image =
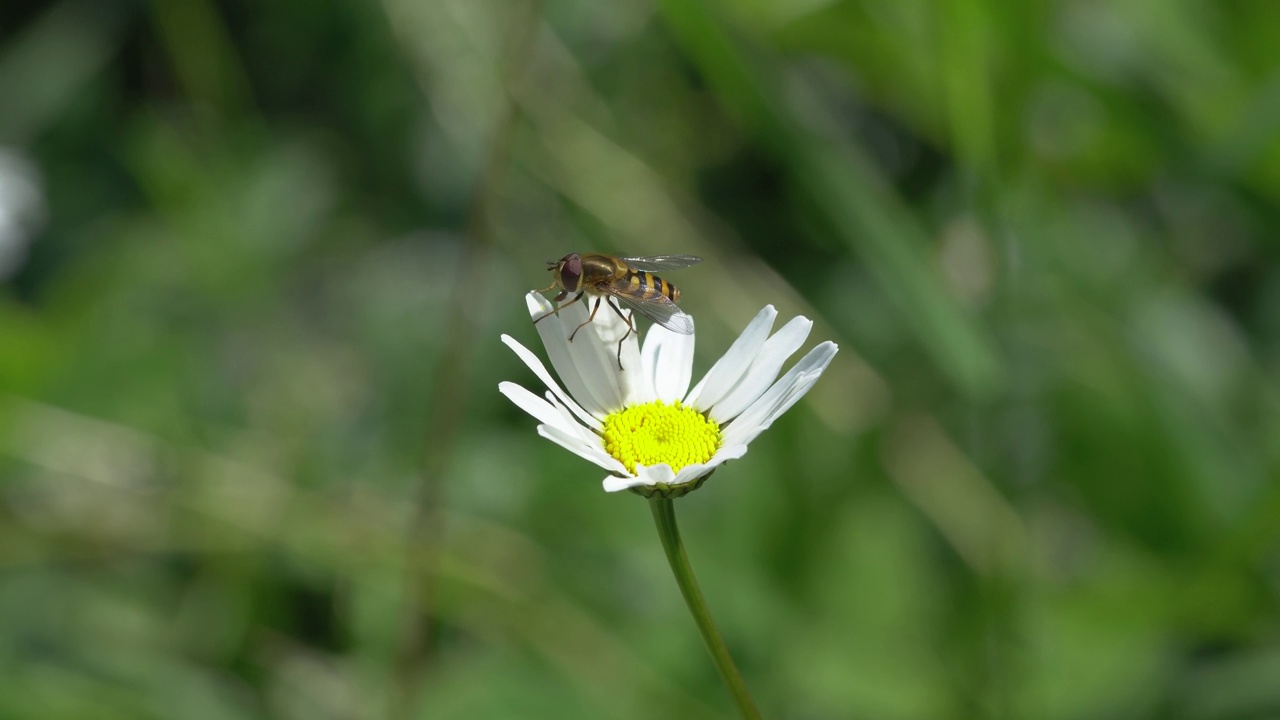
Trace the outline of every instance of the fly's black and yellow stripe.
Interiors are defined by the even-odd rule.
[[[639,296],[647,296],[653,294],[658,294],[664,296],[673,302],[678,301],[679,291],[677,287],[650,272],[628,269],[625,278],[628,290]]]

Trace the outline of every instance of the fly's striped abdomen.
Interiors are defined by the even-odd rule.
[[[652,273],[644,271],[629,270],[626,281],[630,290],[638,295],[646,295],[653,293],[662,295],[674,302],[679,299],[679,291],[675,286]]]

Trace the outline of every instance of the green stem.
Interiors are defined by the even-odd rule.
[[[714,622],[695,578],[679,534],[672,499],[655,495],[650,498],[650,504],[659,536],[676,580],[720,675],[736,704],[743,718],[747,720],[760,720],[760,715],[726,646]]]

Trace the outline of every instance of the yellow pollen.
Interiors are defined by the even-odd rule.
[[[667,462],[676,473],[685,466],[708,462],[721,445],[721,434],[718,425],[691,408],[685,407],[678,400],[670,406],[659,400],[645,404],[634,406],[612,413],[605,418],[603,437],[607,452],[622,463],[633,474],[637,464],[652,466]]]

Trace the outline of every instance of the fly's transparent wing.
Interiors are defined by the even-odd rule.
[[[701,262],[702,258],[689,255],[659,255],[657,256],[635,257],[622,257],[621,260],[633,268],[639,270],[652,272],[684,268]]]
[[[689,335],[694,334],[694,325],[691,317],[680,309],[676,304],[656,290],[646,289],[642,292],[629,292],[610,286],[601,288],[608,296],[618,300],[621,305],[647,318],[656,324],[678,334]]]

